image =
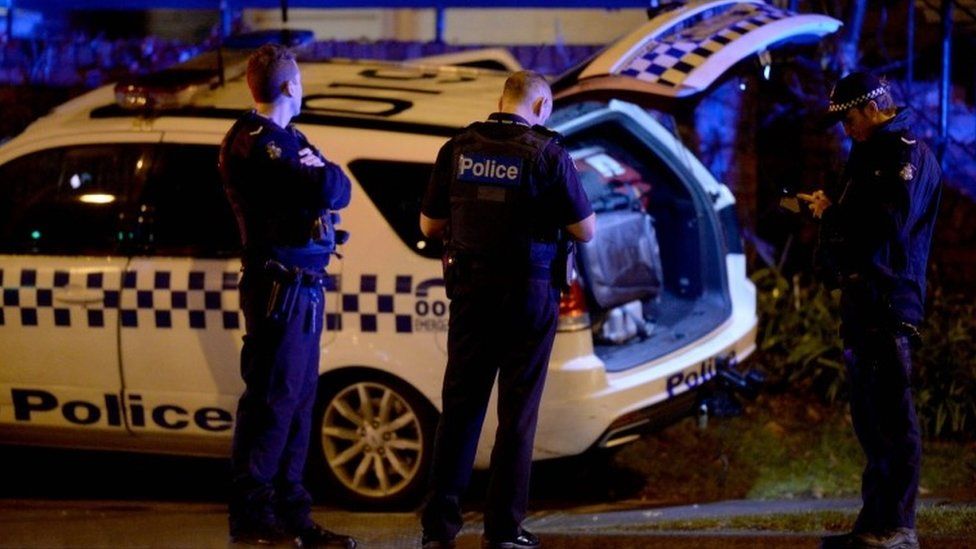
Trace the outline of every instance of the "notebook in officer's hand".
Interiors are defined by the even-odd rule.
[[[788,196],[780,199],[779,204],[780,208],[782,208],[795,214],[801,212],[801,207],[798,199],[794,196]]]

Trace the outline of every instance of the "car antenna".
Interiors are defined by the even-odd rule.
[[[225,85],[225,65],[223,55],[223,42],[225,33],[230,32],[230,28],[229,19],[230,15],[228,6],[226,0],[221,0],[220,5],[220,16],[219,31],[217,34],[217,53],[216,57],[217,65],[217,72],[218,82],[217,87],[223,88]]]
[[[225,85],[225,66],[223,54],[223,39],[221,36],[218,40],[217,49],[217,65],[218,87],[223,88]]]
[[[283,43],[287,48],[292,41],[290,31],[287,27],[288,19],[288,0],[280,0],[280,4],[282,24],[281,37]]]

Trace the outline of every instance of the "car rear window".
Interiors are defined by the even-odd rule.
[[[422,198],[433,169],[433,164],[424,163],[366,159],[359,159],[350,163],[348,167],[368,196],[405,245],[416,253],[425,257],[438,258],[442,255],[442,243],[438,240],[428,240],[421,234],[419,227],[419,217]]]

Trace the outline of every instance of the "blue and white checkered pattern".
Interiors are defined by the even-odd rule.
[[[173,277],[171,272],[153,271],[140,272],[128,271],[123,274],[122,286],[125,290],[118,305],[120,317],[120,323],[123,328],[134,328],[140,326],[152,326],[165,329],[174,327],[195,329],[218,328],[233,330],[241,328],[237,285],[238,271],[220,272],[189,271],[185,277]]]
[[[620,70],[619,74],[670,87],[680,86],[691,72],[706,61],[710,56],[732,42],[748,33],[769,23],[790,16],[789,12],[768,5],[758,4],[743,4],[736,7],[723,14],[654,41],[649,42]]]
[[[237,287],[238,272],[217,272],[191,271],[178,279],[169,271],[90,272],[61,270],[39,272],[33,269],[23,269],[13,278],[0,269],[0,286],[3,296],[0,305],[0,325],[41,326],[67,327],[85,325],[90,328],[114,327],[114,319],[106,320],[107,313],[117,313],[121,328],[153,327],[164,329],[181,327],[195,329],[220,328],[232,330],[241,328]],[[70,287],[84,289],[96,295],[100,292],[102,298],[81,308],[61,305],[54,300],[54,291]]]
[[[409,275],[397,275],[393,277],[384,277],[385,284],[380,285],[380,277],[375,274],[361,274],[358,291],[351,293],[344,291],[326,298],[339,300],[339,313],[326,313],[326,330],[343,330],[345,320],[357,322],[359,331],[367,333],[380,332],[412,333],[413,329],[413,321],[412,312],[415,302],[413,294],[413,277]]]
[[[124,329],[147,327],[162,329],[214,329],[237,330],[243,327],[239,310],[238,272],[191,271],[177,276],[171,271],[116,271],[96,272],[76,270],[39,271],[34,269],[23,269],[15,274],[0,269],[0,326],[43,327],[66,327],[111,328],[118,324]],[[430,288],[444,285],[441,279],[430,279],[415,284],[412,275],[393,275],[361,274],[358,289],[343,288],[339,276],[330,276],[327,282],[327,310],[326,317],[326,330],[356,329],[365,333],[387,332],[410,333],[414,332],[413,313],[419,299],[426,299]],[[101,298],[83,306],[69,306],[56,302],[55,291],[70,287],[83,289]]]

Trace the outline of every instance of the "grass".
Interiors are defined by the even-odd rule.
[[[644,485],[635,497],[662,503],[682,503],[737,499],[771,499],[857,497],[864,458],[853,434],[845,405],[826,406],[787,395],[764,396],[748,406],[742,416],[729,419],[712,419],[706,429],[699,429],[694,420],[687,420],[622,448],[613,456],[613,465],[645,479]],[[976,443],[923,441],[922,495],[962,501],[976,501]]]
[[[673,521],[648,521],[626,529],[628,530],[651,531],[702,531],[731,530],[791,532],[842,532],[851,530],[856,516],[856,511],[827,510],[796,513],[757,515]],[[919,509],[917,517],[917,528],[921,534],[936,533],[943,536],[976,536],[976,506],[924,506]]]

